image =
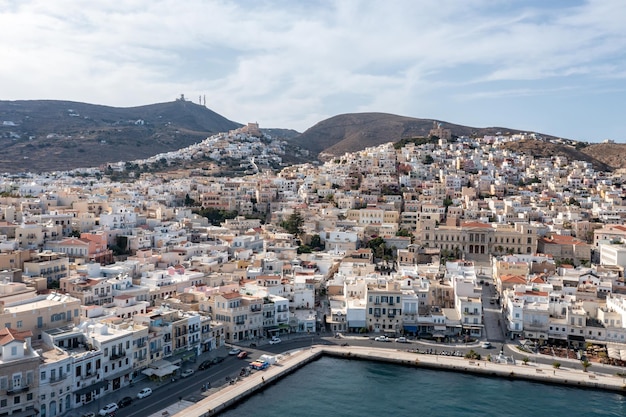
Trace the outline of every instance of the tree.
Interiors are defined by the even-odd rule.
[[[300,213],[300,212],[296,210],[284,221],[280,224],[287,232],[292,234],[297,237],[301,236],[303,232],[304,219]]]
[[[523,365],[527,365],[530,359],[526,356],[525,355],[522,359],[522,362],[525,364]]]
[[[425,165],[429,165],[433,163],[434,162],[434,158],[430,155],[426,155],[424,158],[423,163]]]
[[[552,364],[553,368],[558,369],[560,368],[561,364],[560,362],[556,361],[555,360]]]
[[[322,245],[321,239],[319,234],[316,234],[311,237],[310,247],[316,250],[321,250],[323,247],[323,243]]]
[[[581,362],[581,366],[583,367],[583,372],[587,372],[588,368],[592,365],[586,358],[585,360]]]
[[[186,194],[184,204],[186,206],[195,206],[196,204],[195,200],[190,197],[189,194]]]

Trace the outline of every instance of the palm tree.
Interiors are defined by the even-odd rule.
[[[581,362],[581,364],[583,368],[583,372],[587,372],[587,369],[592,365],[586,358],[585,360]]]

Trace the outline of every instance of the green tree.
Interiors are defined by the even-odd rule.
[[[592,365],[586,358],[585,360],[581,362],[581,366],[583,367],[583,372],[587,372],[588,368]]]
[[[295,210],[289,217],[280,224],[287,232],[292,234],[297,237],[301,236],[303,232],[304,219],[299,211]]]
[[[313,249],[317,250],[319,250],[323,249],[323,245],[319,234],[316,234],[311,237],[311,240],[310,245]]]

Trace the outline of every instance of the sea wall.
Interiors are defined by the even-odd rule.
[[[383,362],[416,367],[474,374],[484,376],[517,379],[589,389],[611,391],[626,395],[626,379],[618,376],[567,368],[555,369],[549,365],[533,364],[526,365],[521,363],[513,364],[496,363],[480,360],[469,360],[465,358],[417,353],[405,350],[351,346],[316,346],[312,348],[285,354],[278,363],[264,370],[258,371],[232,385],[223,388],[175,415],[179,417],[207,417],[216,415],[259,391],[264,389],[276,381],[324,355],[351,360],[365,360]]]

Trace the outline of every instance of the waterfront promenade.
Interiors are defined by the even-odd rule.
[[[258,371],[236,382],[206,396],[203,400],[182,409],[180,404],[173,415],[171,411],[166,414],[160,413],[153,416],[174,415],[178,417],[206,417],[215,415],[260,390],[265,389],[266,386],[323,355],[352,359],[372,360],[410,366],[470,373],[488,376],[528,380],[553,384],[558,384],[582,388],[598,389],[626,394],[626,378],[603,373],[585,372],[581,369],[565,368],[555,369],[550,365],[532,363],[526,364],[520,361],[513,363],[499,363],[482,360],[471,360],[460,357],[424,354],[405,350],[371,347],[347,346],[320,346],[282,354],[280,362],[262,371]]]

